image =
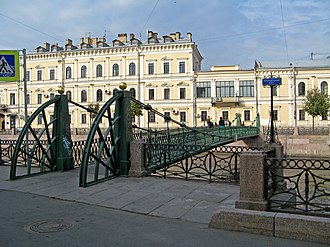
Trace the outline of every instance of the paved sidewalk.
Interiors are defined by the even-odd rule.
[[[181,179],[164,179],[156,177],[132,178],[127,178],[121,177],[85,188],[79,188],[79,169],[62,172],[49,173],[26,178],[9,181],[9,166],[0,166],[0,189],[11,190],[36,194],[70,201],[79,202],[148,215],[180,219],[193,222],[204,223],[208,223],[215,211],[223,207],[234,207],[235,202],[239,196],[239,186],[223,183],[214,183],[210,184],[203,181],[185,181]]]

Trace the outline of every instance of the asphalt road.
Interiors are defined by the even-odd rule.
[[[327,246],[319,244],[237,232],[233,232],[214,229],[209,229],[206,224],[140,214],[78,202],[69,201],[23,192],[0,189],[0,247],[34,247],[39,246],[52,247],[56,246],[67,247],[75,247],[130,246],[190,246],[211,246],[237,246],[296,247]]]

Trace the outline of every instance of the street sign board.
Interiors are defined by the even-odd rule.
[[[262,82],[263,86],[271,86],[271,85],[275,86],[282,85],[282,81],[281,78],[277,78],[273,77],[275,78],[266,78],[262,79]]]
[[[19,52],[14,50],[0,50],[0,81],[18,81],[19,79]]]

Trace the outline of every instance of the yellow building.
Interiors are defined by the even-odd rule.
[[[149,31],[147,40],[143,43],[132,34],[120,34],[111,43],[102,38],[81,38],[80,43],[76,45],[68,38],[64,46],[46,43],[27,55],[27,98],[28,114],[31,115],[38,107],[56,94],[59,86],[64,86],[66,93],[71,100],[87,107],[91,104],[97,103],[101,106],[111,97],[121,82],[125,82],[134,97],[176,120],[185,123],[189,126],[204,126],[209,116],[216,124],[221,117],[232,122],[239,113],[245,125],[252,125],[257,113],[261,115],[261,125],[267,126],[269,122],[270,100],[270,89],[262,86],[262,79],[272,75],[282,77],[282,85],[274,89],[274,115],[277,126],[311,126],[312,118],[303,110],[305,95],[309,89],[318,88],[323,92],[329,94],[330,72],[330,60],[311,60],[289,64],[267,63],[256,61],[252,69],[241,69],[239,65],[227,66],[212,66],[209,71],[201,71],[202,57],[189,32],[185,38],[178,32],[160,37],[157,33]],[[24,126],[24,100],[23,79],[19,82],[5,82],[0,85],[0,119],[3,129],[17,128]],[[71,128],[90,128],[90,114],[80,108],[70,104]],[[149,120],[149,126],[153,128],[161,128],[165,126],[165,120],[158,116],[145,114],[135,121],[144,128]],[[329,117],[316,118],[316,125],[329,126]],[[34,128],[42,128],[41,115]],[[50,110],[46,114],[49,118],[54,113]]]
[[[91,104],[99,103],[101,107],[113,94],[121,82],[127,83],[128,89],[137,99],[150,104],[156,109],[180,121],[191,124],[193,120],[192,109],[193,96],[192,79],[195,71],[200,70],[202,57],[192,39],[192,34],[187,32],[187,37],[182,37],[180,32],[174,33],[160,37],[155,33],[149,30],[147,42],[141,42],[132,34],[119,34],[118,38],[109,43],[103,38],[82,38],[79,45],[74,45],[72,41],[68,38],[64,47],[58,45],[46,43],[42,46],[37,47],[35,51],[27,54],[26,76],[28,89],[27,96],[28,114],[31,115],[40,105],[54,96],[59,86],[64,86],[66,93],[71,100],[87,107]],[[21,127],[24,123],[24,100],[23,79],[19,82],[6,82],[1,85],[0,90],[2,109],[1,120],[5,129]],[[90,115],[74,105],[70,105],[71,117],[71,128],[90,128]],[[152,115],[150,117],[151,127],[160,127],[164,126],[164,120]],[[140,124],[144,127],[148,116],[143,115],[140,120]],[[42,116],[33,128],[42,128]],[[51,116],[53,112],[46,112],[47,117]]]
[[[324,60],[314,60],[302,61],[285,65],[280,63],[264,63],[256,61],[253,69],[242,70],[238,65],[230,66],[215,66],[211,67],[210,71],[198,71],[195,76],[197,95],[197,125],[204,125],[208,115],[213,121],[218,122],[220,117],[232,121],[236,118],[236,113],[239,113],[244,124],[249,125],[253,123],[258,112],[261,118],[261,125],[266,126],[269,124],[270,114],[270,87],[264,87],[262,82],[264,78],[272,76],[282,78],[282,85],[273,88],[273,99],[274,119],[277,126],[287,127],[302,126],[312,126],[312,117],[307,114],[304,110],[305,97],[308,90],[316,88],[320,89],[324,94],[329,94],[330,72],[330,60]],[[328,126],[330,123],[329,113],[328,116],[320,117],[316,119],[316,126]]]

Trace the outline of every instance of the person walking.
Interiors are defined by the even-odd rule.
[[[225,126],[225,122],[223,118],[221,117],[220,116],[219,123],[220,128],[226,127]]]

